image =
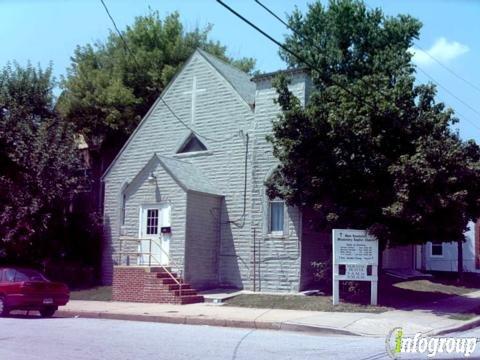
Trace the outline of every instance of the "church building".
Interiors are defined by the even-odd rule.
[[[201,50],[197,50],[162,93],[104,174],[104,219],[105,237],[102,264],[103,282],[114,284],[114,299],[138,301],[169,301],[168,292],[160,300],[147,294],[138,297],[140,283],[151,287],[153,279],[161,279],[170,292],[182,290],[181,284],[189,283],[184,294],[195,295],[194,290],[223,287],[260,291],[297,292],[306,289],[313,281],[312,261],[324,261],[331,258],[331,238],[329,233],[315,232],[308,214],[288,206],[280,199],[268,199],[264,183],[278,163],[272,153],[272,146],[266,139],[280,110],[275,101],[277,94],[271,83],[277,73],[264,74],[253,77]],[[290,80],[290,89],[304,104],[308,97],[311,84],[309,77],[301,70],[285,70],[285,74]],[[404,264],[392,255],[396,266],[414,266],[414,260],[407,256]],[[414,255],[414,251],[408,248],[406,253]]]

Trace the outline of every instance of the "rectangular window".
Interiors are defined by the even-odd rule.
[[[157,209],[148,209],[147,212],[147,223],[146,232],[148,235],[153,234],[158,234],[158,224],[159,218],[158,220],[159,210]]]
[[[126,211],[126,196],[124,193],[122,196],[122,200],[121,217],[121,225],[125,225]]]
[[[283,235],[284,231],[284,201],[271,201],[269,208],[269,233],[276,235]]]
[[[432,243],[431,248],[431,256],[443,256],[443,245],[442,243],[436,244]]]

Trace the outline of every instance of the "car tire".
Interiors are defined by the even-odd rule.
[[[46,318],[50,318],[54,315],[58,308],[54,306],[50,306],[52,307],[47,307],[40,310],[40,313],[41,317]]]
[[[5,301],[5,297],[1,296],[0,297],[0,317],[3,317],[8,315],[9,314],[9,310],[6,305]]]

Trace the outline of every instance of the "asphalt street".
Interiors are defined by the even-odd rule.
[[[318,359],[366,360],[388,359],[385,348],[385,339],[345,336],[317,335],[295,332],[184,325],[96,319],[66,318],[41,319],[34,316],[28,317],[13,317],[0,319],[0,359],[10,360],[101,359],[129,360],[182,359]],[[460,335],[480,337],[480,330],[474,330]]]

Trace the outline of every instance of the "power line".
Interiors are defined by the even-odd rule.
[[[320,48],[313,40],[313,39],[307,37],[295,29],[278,15],[259,0],[253,0],[261,7],[275,18],[281,23],[288,29],[292,31],[295,35],[301,38],[302,40],[307,41],[320,52],[324,52],[324,49]],[[389,96],[386,94],[377,87],[374,90],[379,92],[381,94],[386,98]],[[362,78],[358,79],[364,84],[369,87],[371,87],[372,83],[371,85]]]
[[[444,64],[442,62],[432,55],[429,52],[418,45],[415,46],[437,63],[443,68],[459,79],[461,80],[470,86],[474,89],[480,92],[480,87],[471,82]]]
[[[313,41],[297,31],[279,16],[260,1],[258,0],[254,0],[257,4],[279,21],[286,27],[299,37],[305,41],[309,41],[317,50],[322,51]],[[480,115],[480,112],[478,111],[467,103],[457,96],[447,88],[437,81],[430,75],[422,69],[417,65],[418,69],[422,72],[441,88],[443,89],[460,102],[479,115]],[[456,111],[456,113],[464,118],[468,121],[475,127],[480,130],[480,128],[477,124],[468,118]],[[430,56],[441,65],[448,70],[457,76],[461,78],[460,76],[444,65],[438,60],[434,58],[434,57],[427,53]],[[380,92],[385,96],[379,89],[376,89]],[[480,87],[476,89],[480,91]],[[369,85],[368,84],[362,80],[365,84]],[[475,86],[475,85],[470,83],[470,85]]]
[[[116,31],[123,43],[124,50],[130,54],[138,67],[140,67],[139,63],[138,63],[136,58],[133,53],[130,49],[126,41],[121,32],[117,26],[115,21],[108,8],[104,0],[100,0],[104,8],[114,27]]]
[[[208,137],[199,133],[182,120],[173,110],[161,96],[160,99],[165,106],[169,111],[176,119],[178,121],[185,127],[191,131],[191,132],[199,137],[211,142],[224,142],[232,139],[237,136],[239,135],[235,134],[234,134],[230,136],[223,139],[216,139]]]
[[[223,142],[228,141],[239,135],[236,133],[230,136],[223,139],[217,139],[206,136],[199,133],[188,125],[185,121],[183,121],[167,103],[160,94],[160,99],[165,106],[168,110],[174,117],[178,121],[185,127],[191,131],[195,135],[205,140],[212,142]],[[131,56],[138,68],[142,68],[137,60],[135,54],[131,50],[121,32],[117,26],[115,21],[108,8],[104,0],[100,0],[117,33],[121,40],[122,41],[125,52]]]
[[[314,70],[321,74],[321,71],[313,64],[300,55],[296,53],[280,42],[253,23],[240,14],[221,0],[215,0],[219,3],[229,11],[253,28],[260,33],[265,37],[290,54],[306,65],[312,70]],[[329,79],[330,82],[335,85],[342,89],[350,95],[361,101],[361,102],[370,106],[374,111],[378,110],[375,104],[365,100],[360,96],[349,89],[342,84],[338,82],[333,79]],[[320,79],[325,85],[328,81],[320,78]]]
[[[418,69],[434,83],[445,91],[465,106],[469,108],[472,111],[479,115],[480,115],[480,111],[477,110],[465,102],[446,87],[437,81],[430,75],[421,68],[419,66]],[[463,117],[473,125],[477,128],[480,129],[480,128],[476,123],[472,121],[468,118],[461,116]],[[461,114],[457,112],[460,116]]]
[[[456,95],[450,90],[445,86],[443,85],[432,76],[428,72],[423,69],[417,64],[415,64],[416,68],[426,76],[434,83],[439,87],[443,89],[454,98],[465,106],[480,116],[480,112]],[[417,46],[418,48],[430,57],[445,69],[451,73],[467,83],[474,88],[480,91],[480,87],[478,87],[474,84],[465,79],[461,76],[445,65],[439,60],[425,50],[419,46]],[[475,122],[461,114],[459,111],[454,111],[459,115],[466,120],[472,124],[475,128],[480,129],[480,128]],[[366,6],[371,10],[375,10],[369,4],[365,3]]]

